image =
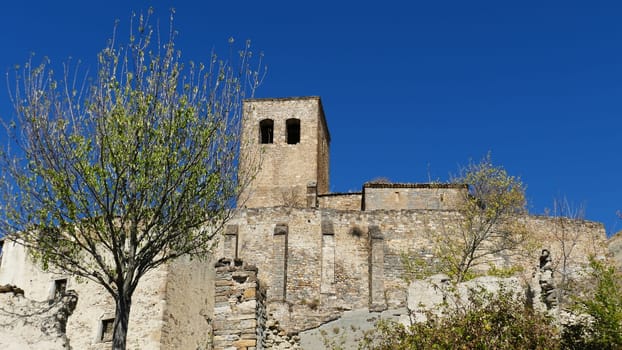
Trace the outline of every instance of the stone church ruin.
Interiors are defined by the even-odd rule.
[[[145,275],[134,295],[127,341],[129,349],[277,349],[322,348],[318,329],[328,324],[339,324],[355,314],[366,320],[389,314],[396,316],[407,313],[409,285],[404,278],[405,270],[402,258],[405,253],[429,258],[432,251],[432,235],[445,233],[440,229],[456,217],[456,207],[467,189],[464,184],[364,183],[358,193],[329,193],[329,152],[331,139],[320,97],[293,97],[244,100],[240,172],[251,172],[253,164],[245,160],[261,158],[260,169],[242,194],[235,215],[226,227],[211,261],[181,258]],[[91,282],[78,281],[71,276],[46,273],[33,264],[22,247],[8,240],[4,242],[0,273],[0,285],[12,284],[24,290],[24,297],[37,302],[54,301],[73,290],[77,296],[77,304],[66,322],[66,336],[73,349],[108,349],[111,336],[110,320],[114,319],[114,302],[104,290]],[[525,280],[531,280],[533,271],[549,276],[550,260],[561,254],[554,238],[555,220],[537,216],[521,216],[524,226],[538,236],[539,244],[528,257],[498,257],[491,264],[524,266]],[[604,255],[605,229],[600,223],[570,219],[566,226],[581,233],[573,257],[576,264],[585,263],[589,254]],[[554,303],[551,282],[542,277],[542,286],[548,302]],[[0,323],[7,321],[7,315],[0,310]],[[544,248],[551,257],[539,260]],[[10,295],[5,298],[24,298]]]

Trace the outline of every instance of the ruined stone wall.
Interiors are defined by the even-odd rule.
[[[163,324],[163,314],[165,306],[165,291],[167,274],[165,268],[159,268],[148,273],[142,278],[133,296],[127,339],[127,345],[129,349],[140,348],[160,349],[161,335]],[[95,349],[102,350],[110,348],[110,342],[101,342],[102,328],[102,320],[114,318],[115,312],[115,307],[113,299],[103,288],[91,281],[85,281],[73,284],[78,294],[78,304],[74,313],[69,319],[67,327],[67,334],[73,347],[77,349]]]
[[[66,321],[75,308],[77,301],[77,296],[70,291],[63,296],[50,303],[46,301],[33,301],[20,294],[17,289],[9,286],[0,286],[0,348],[7,350],[63,350],[70,349],[70,345],[66,335]]]
[[[405,305],[405,285],[402,274],[401,253],[410,249],[430,250],[430,242],[425,233],[432,220],[428,219],[429,211],[376,211],[372,212],[276,208],[258,208],[241,211],[235,222],[238,226],[238,256],[244,260],[257,262],[260,280],[268,285],[268,310],[286,331],[293,332],[314,327],[337,317],[345,310],[365,308],[372,304],[381,309],[391,306]],[[373,238],[369,230],[375,232]]]
[[[166,298],[166,305],[164,310],[161,349],[168,349],[172,350],[179,349],[208,349],[211,342],[211,318],[213,314],[214,296],[214,269],[212,260],[192,259],[188,257],[181,257],[167,264]]]
[[[334,193],[322,195],[318,195],[318,207],[322,209],[352,210],[357,211],[361,210],[362,200],[362,193],[358,192],[359,193]]]
[[[44,272],[40,269],[32,262],[24,248],[15,242],[6,239],[3,247],[2,262],[0,265],[0,285],[9,284],[17,286],[25,290],[26,297],[35,301],[44,301],[49,300],[53,295],[54,283],[54,279],[67,278],[65,275],[56,275]],[[75,289],[70,282],[67,289]]]
[[[323,113],[319,97],[306,97],[302,98],[270,99],[253,99],[244,101],[244,113],[242,127],[241,152],[244,156],[240,162],[240,174],[255,174],[250,187],[241,196],[243,205],[247,207],[266,207],[282,205],[293,207],[304,207],[306,199],[306,186],[311,182],[316,182],[319,193],[328,191],[328,136],[323,119]],[[288,144],[286,137],[286,121],[291,118],[300,119],[300,143]],[[273,143],[260,144],[260,122],[265,119],[271,119],[274,123],[274,131]],[[252,167],[259,165],[259,171],[254,173]]]
[[[372,249],[382,255],[382,266],[378,260],[378,266],[373,266],[376,273],[372,277],[372,281],[383,281],[372,284],[375,288],[371,290],[374,307],[382,309],[388,307],[393,308],[403,306],[406,300],[406,273],[402,259],[403,255],[413,255],[424,256],[433,252],[434,242],[434,234],[446,234],[455,220],[457,213],[450,211],[413,210],[391,211],[380,210],[368,213],[369,225],[374,229],[370,232],[372,243]]]
[[[216,272],[215,279],[215,298],[213,332],[213,344],[215,349],[263,349],[266,331],[265,298],[265,292],[260,286],[257,279],[257,270],[254,266],[243,264],[241,260],[221,259],[215,265]]]
[[[458,212],[438,210],[386,210],[360,211],[325,209],[296,209],[274,207],[241,210],[236,218],[238,255],[243,260],[256,262],[259,272],[259,279],[268,286],[267,299],[269,318],[277,321],[286,332],[294,333],[317,326],[339,317],[344,311],[368,307],[377,311],[405,306],[407,286],[402,254],[413,255],[433,260],[435,236],[456,233],[460,220]],[[542,248],[555,249],[549,233],[554,229],[553,220],[537,217],[520,218],[528,229],[539,235],[529,254],[513,256],[501,256],[491,259],[491,263],[498,263],[500,267],[525,265],[524,273],[528,276]],[[582,233],[581,247],[594,247],[575,251],[585,260],[588,253],[603,251],[598,244],[590,243],[592,238],[598,241],[604,239],[604,231],[601,225],[589,222],[571,222],[573,228]]]
[[[590,255],[599,258],[604,258],[607,253],[607,241],[604,226],[600,223],[582,220],[574,220],[558,217],[528,216],[525,222],[526,226],[531,232],[535,232],[539,238],[539,244],[533,252],[539,254],[542,249],[550,250],[554,275],[558,282],[562,274],[566,274],[568,278],[573,279],[579,277],[584,271],[589,261]]]
[[[375,311],[405,307],[407,286],[404,277],[403,253],[433,259],[435,237],[455,232],[460,219],[455,211],[431,210],[350,210],[274,207],[241,209],[228,226],[214,256],[238,257],[257,266],[257,281],[266,287],[265,310],[258,313],[267,319],[268,325],[256,339],[270,339],[274,344],[297,345],[295,334],[339,318],[348,310],[368,309]],[[209,263],[183,259],[145,275],[135,295],[128,336],[130,348],[170,349],[191,347],[200,349],[209,347],[210,319],[215,316],[212,300],[220,301],[212,292],[213,271]],[[549,249],[558,268],[561,255],[559,238],[562,232],[576,243],[569,260],[571,269],[586,261],[589,254],[603,255],[605,234],[602,225],[591,222],[539,217],[516,218],[539,238],[530,248],[529,256],[499,257],[500,266],[524,263],[528,275],[542,249]],[[110,297],[95,283],[68,279],[67,289],[75,289],[79,296],[78,306],[67,324],[67,332],[73,347],[83,349],[106,349],[110,344],[99,342],[102,319],[114,316],[114,305]],[[45,301],[51,296],[55,278],[61,277],[39,271],[28,259],[24,251],[6,241],[0,272],[0,284],[18,284],[33,298]]]
[[[328,228],[323,230],[323,238],[330,238],[330,227],[334,231],[334,261],[323,258],[323,269],[333,272],[334,279],[325,278],[322,282],[324,286],[330,287],[330,293],[325,294],[323,306],[340,310],[349,310],[364,307],[369,303],[369,239],[367,229],[368,224],[366,218],[360,211],[354,212],[331,210],[325,210],[322,214],[325,222],[329,223]],[[328,297],[333,293],[332,299]]]
[[[309,309],[310,317],[319,317],[313,306],[318,304],[320,299],[321,252],[321,219],[319,211],[310,209],[293,209],[281,207],[279,208],[262,208],[244,210],[232,224],[238,224],[238,257],[245,261],[252,261],[258,267],[260,283],[267,285],[268,312],[272,314],[286,326],[299,318],[300,314],[291,312],[293,305],[305,305],[304,309]]]
[[[17,285],[25,291],[26,297],[35,301],[46,302],[54,297],[55,281],[61,279],[67,279],[66,290],[75,290],[78,297],[78,302],[75,309],[66,326],[66,334],[73,349],[110,349],[110,342],[101,342],[102,320],[114,317],[114,301],[103,288],[91,281],[84,279],[77,280],[70,276],[41,271],[30,259],[22,246],[9,242],[4,243],[2,262],[0,266],[0,284],[10,284]],[[140,282],[134,295],[128,332],[128,348],[138,348],[159,349],[163,324],[162,316],[164,311],[165,301],[166,272],[163,267],[146,274]]]
[[[366,183],[363,188],[364,210],[376,210],[380,209],[387,210],[416,209],[447,210],[455,209],[464,197],[466,189],[464,185],[442,184],[398,184]]]

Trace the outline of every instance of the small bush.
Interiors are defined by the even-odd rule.
[[[446,317],[430,317],[426,322],[414,324],[408,327],[392,321],[380,321],[372,331],[367,333],[360,345],[359,349],[440,349],[559,349],[559,335],[557,329],[546,316],[533,311],[508,292],[503,292],[496,296],[490,295],[472,295],[470,306],[464,310],[449,310]]]
[[[620,274],[614,268],[592,258],[590,262],[592,283],[587,284],[592,287],[583,292],[583,296],[575,298],[574,312],[588,316],[588,321],[573,324],[565,327],[562,337],[563,347],[569,349],[598,349],[607,350],[622,349],[622,282]]]

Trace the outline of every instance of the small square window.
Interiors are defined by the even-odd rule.
[[[102,319],[101,322],[101,335],[99,340],[102,342],[110,342],[113,340],[114,328],[114,318],[111,318],[107,319]]]

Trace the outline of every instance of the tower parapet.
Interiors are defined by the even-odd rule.
[[[412,183],[365,183],[363,186],[363,198],[362,209],[367,211],[374,210],[400,210],[404,209],[449,210],[456,209],[461,202],[466,196],[468,189],[467,185],[461,184],[427,183],[422,184]]]

